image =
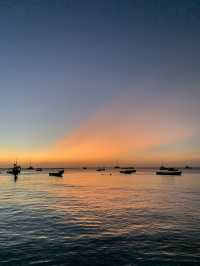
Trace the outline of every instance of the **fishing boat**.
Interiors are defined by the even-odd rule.
[[[64,173],[64,170],[61,170],[57,172],[50,172],[49,175],[50,176],[62,177]]]
[[[130,168],[126,167],[120,168],[123,169],[119,172],[125,174],[131,174],[136,172],[136,169],[133,167],[128,167]]]
[[[161,168],[157,171],[156,172],[157,175],[181,175],[182,173],[182,171],[176,168],[168,168],[164,167],[166,168],[164,169],[160,167]]]

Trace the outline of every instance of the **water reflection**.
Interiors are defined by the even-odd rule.
[[[18,179],[18,175],[15,175],[14,178],[14,182],[17,182]]]
[[[200,190],[200,182],[199,175],[187,173],[181,177],[163,177],[157,176],[151,171],[140,171],[136,174],[128,176],[121,175],[116,171],[106,173],[102,175],[93,171],[86,170],[82,171],[67,171],[63,178],[49,177],[47,172],[37,173],[23,173],[19,176],[20,182],[15,186],[12,178],[2,173],[0,179],[0,218],[0,265],[26,265],[30,264],[63,265],[176,265],[197,264],[200,260],[199,251],[200,233],[200,215],[198,211],[200,204],[199,194]]]

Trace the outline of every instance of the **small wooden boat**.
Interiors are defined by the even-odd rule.
[[[130,168],[123,168],[120,172],[120,173],[127,174],[131,174],[136,172],[136,169],[132,167]]]
[[[62,177],[64,173],[64,170],[61,170],[57,172],[50,172],[49,175],[50,176]]]
[[[183,172],[176,168],[164,168],[166,169],[161,170],[163,169],[156,171],[157,176],[158,175],[179,175],[179,177],[182,173]]]

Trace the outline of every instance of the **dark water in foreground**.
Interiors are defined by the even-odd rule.
[[[113,171],[113,175],[101,174],[94,171],[66,171],[64,178],[48,177],[47,173],[23,173],[15,184],[13,178],[4,174],[0,174],[0,266],[9,265],[72,265],[78,266],[111,265],[117,266],[146,265],[200,265],[200,172],[193,170],[184,173],[183,177],[157,176],[151,170],[141,170],[135,174],[125,176]]]

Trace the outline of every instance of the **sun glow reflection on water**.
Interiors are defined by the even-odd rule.
[[[182,177],[168,177],[156,176],[152,170],[140,170],[135,174],[128,176],[121,175],[116,171],[108,171],[102,174],[91,170],[86,171],[76,170],[72,171],[67,170],[63,178],[49,177],[47,172],[37,173],[22,173],[15,184],[11,176],[4,174],[0,175],[0,265],[111,265],[197,265],[200,261],[200,214],[199,210],[200,204],[199,194],[200,190],[200,171],[186,171]]]

